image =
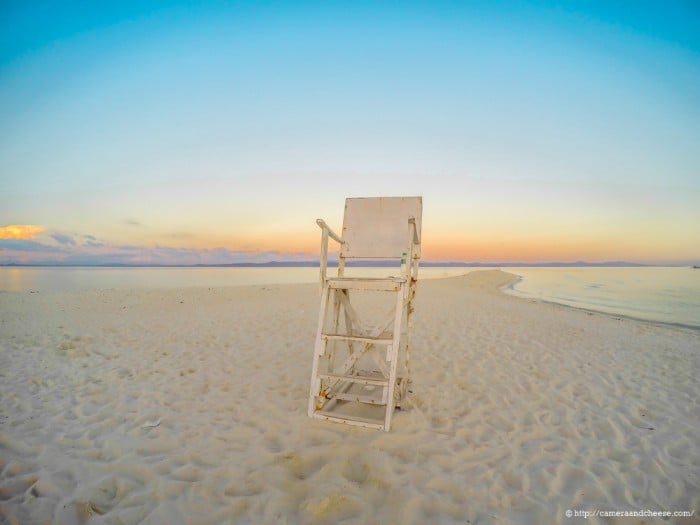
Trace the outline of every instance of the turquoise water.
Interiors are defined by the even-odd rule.
[[[679,267],[605,268],[519,268],[502,268],[519,276],[520,280],[505,291],[512,294],[612,314],[653,321],[687,326],[700,329],[700,270]],[[318,282],[318,268],[168,268],[0,267],[0,292],[15,292],[123,288],[208,287]],[[484,268],[425,267],[420,270],[421,279],[439,278],[460,275]],[[387,275],[388,268],[347,268],[351,276],[359,271],[378,276]]]
[[[652,321],[681,325],[700,329],[700,270],[687,267],[641,267],[603,268],[584,267],[580,268],[510,268],[506,270],[519,276],[520,280],[506,291],[515,295],[542,300],[605,313]]]

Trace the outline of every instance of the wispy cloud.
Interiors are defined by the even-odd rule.
[[[86,248],[101,248],[105,246],[105,243],[96,238],[95,236],[86,234],[82,236],[83,238],[83,242],[82,246]]]
[[[65,245],[69,245],[74,246],[76,243],[75,239],[71,236],[67,234],[58,233],[54,233],[49,236],[60,244]]]
[[[96,241],[88,240],[83,243],[84,248],[101,248],[105,246],[104,243],[103,243]]]
[[[22,239],[0,239],[0,264],[50,264],[83,265],[123,264],[138,265],[178,265],[223,264],[272,261],[277,260],[305,260],[311,258],[309,254],[294,253],[290,254],[274,251],[234,250],[221,247],[209,249],[187,248],[155,245],[151,246],[128,244],[113,244],[92,235],[60,232],[51,232],[42,240]]]
[[[54,246],[47,245],[38,241],[27,239],[16,239],[0,238],[0,264],[11,262],[17,262],[11,259],[8,259],[11,253],[26,253],[30,254],[41,253],[57,253],[59,250]]]
[[[140,222],[132,219],[126,219],[122,222],[125,224],[131,226],[140,227],[144,225]]]

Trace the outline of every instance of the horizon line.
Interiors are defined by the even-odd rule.
[[[274,260],[263,262],[242,262],[211,264],[180,264],[119,263],[115,262],[97,263],[68,263],[56,262],[18,263],[14,262],[6,263],[0,263],[0,267],[62,267],[107,268],[215,268],[238,267],[319,267],[321,262],[317,260],[297,261],[278,261]],[[609,261],[597,262],[581,261],[502,262],[464,261],[422,261],[419,266],[428,267],[569,267],[679,267],[689,266],[693,268],[699,268],[691,263],[644,263],[629,261]],[[375,260],[347,261],[346,267],[399,267],[398,261]],[[338,261],[328,261],[327,267],[338,267]]]

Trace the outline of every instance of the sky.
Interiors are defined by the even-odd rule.
[[[423,195],[422,255],[424,260],[497,262],[626,261],[656,264],[700,264],[700,3],[693,1],[622,1],[238,2],[41,2],[8,0],[0,3],[0,263],[105,264],[211,264],[318,259],[320,237],[316,217],[340,231],[345,197]]]

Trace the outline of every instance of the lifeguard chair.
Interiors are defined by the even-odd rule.
[[[320,266],[321,304],[314,350],[308,408],[309,417],[389,431],[394,410],[405,400],[410,382],[410,335],[421,248],[422,197],[346,198],[342,235],[335,234],[322,219],[316,220],[322,231]],[[327,277],[328,245],[329,238],[340,244],[337,276]],[[380,267],[362,268],[346,265],[351,260],[383,261]]]

